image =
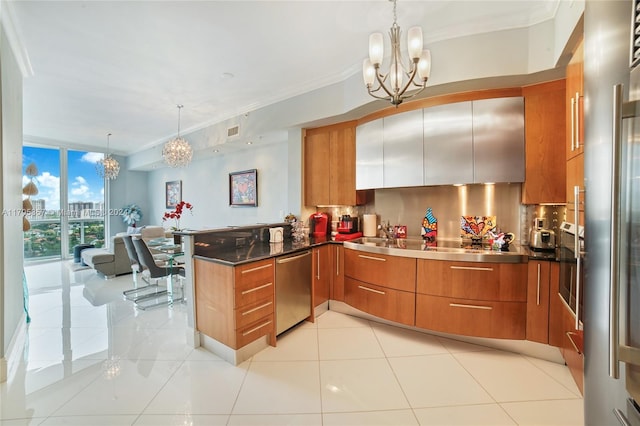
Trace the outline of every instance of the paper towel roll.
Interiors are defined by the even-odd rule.
[[[363,214],[363,225],[362,229],[363,231],[363,235],[367,237],[375,237],[377,234],[377,216],[374,214]]]

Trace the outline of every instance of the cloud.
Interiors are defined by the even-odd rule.
[[[59,188],[60,184],[60,178],[56,176],[51,175],[50,172],[43,172],[40,176],[36,177],[37,182],[39,187],[52,188]]]
[[[77,176],[75,179],[75,182],[74,180],[73,185],[88,185],[88,183],[86,179],[85,178],[81,176]]]
[[[76,196],[83,196],[90,195],[90,190],[89,186],[85,185],[80,185],[71,189],[71,195]]]
[[[91,163],[96,163],[100,160],[104,158],[104,154],[103,153],[91,152],[87,152],[81,157],[81,161]]]

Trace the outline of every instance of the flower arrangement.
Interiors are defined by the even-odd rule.
[[[140,221],[143,215],[140,207],[135,204],[130,204],[123,209],[121,215],[125,223],[130,226],[135,228],[138,221]]]
[[[185,209],[188,209],[192,213],[193,205],[189,203],[184,201],[180,201],[176,206],[174,210],[169,212],[165,212],[163,216],[162,220],[165,221],[169,219],[175,219],[175,226],[171,230],[180,230],[179,222],[182,215]]]

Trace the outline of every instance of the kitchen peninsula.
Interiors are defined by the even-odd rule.
[[[436,248],[418,239],[394,240],[379,238],[365,238],[339,243],[323,238],[292,242],[290,224],[265,225],[181,233],[186,244],[187,266],[187,298],[193,318],[194,346],[202,346],[234,364],[238,364],[269,345],[276,346],[276,259],[298,252],[313,251],[313,275],[330,277],[329,287],[325,288],[312,281],[309,322],[320,312],[329,309],[399,326],[406,326],[427,332],[444,333],[484,344],[522,352],[551,353],[551,346],[526,341],[527,315],[527,274],[528,250],[515,244],[505,251],[493,250],[486,246],[461,246],[459,241],[440,241]],[[284,227],[284,242],[269,244],[269,226]],[[324,258],[320,256],[322,250],[334,250],[335,255]]]

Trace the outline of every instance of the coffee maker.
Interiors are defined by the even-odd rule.
[[[309,219],[310,235],[313,237],[325,237],[330,234],[329,225],[330,227],[330,219],[327,213],[318,212],[311,215]]]
[[[359,222],[358,217],[352,217],[349,215],[342,215],[337,228],[338,233],[343,234],[350,234],[359,232]]]

